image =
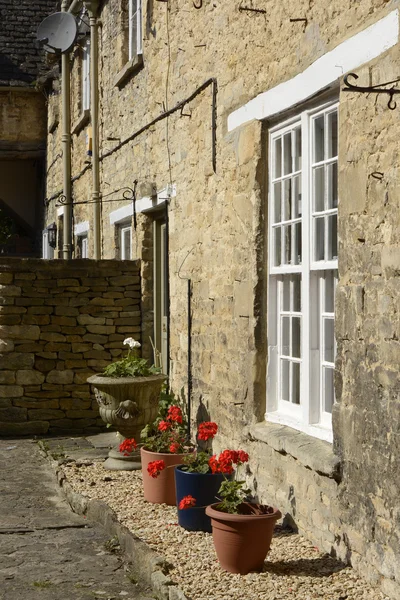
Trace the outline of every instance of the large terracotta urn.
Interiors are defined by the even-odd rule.
[[[135,438],[136,442],[140,441],[140,431],[157,417],[159,398],[162,386],[167,377],[164,373],[145,377],[136,377],[114,378],[95,375],[88,378],[87,382],[93,386],[101,417],[106,423],[115,427],[120,437],[120,442],[127,438]],[[141,468],[140,455],[139,451],[125,457],[118,450],[119,444],[111,450],[104,464],[105,468],[111,470],[133,470]]]

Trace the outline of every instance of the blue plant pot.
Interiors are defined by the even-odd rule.
[[[179,503],[185,496],[190,495],[196,499],[196,507],[180,510],[178,507],[178,522],[180,526],[190,531],[195,531],[212,532],[211,519],[205,513],[205,508],[218,500],[217,495],[220,487],[225,478],[231,478],[231,476],[225,476],[222,474],[208,474],[192,473],[181,470],[181,465],[175,468],[175,478],[177,507]]]

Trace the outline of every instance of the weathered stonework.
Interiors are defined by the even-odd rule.
[[[397,113],[387,109],[387,97],[341,93],[341,64],[333,93],[339,100],[339,283],[336,306],[336,403],[333,428],[334,447],[302,434],[287,437],[284,448],[276,440],[284,436],[263,423],[266,405],[267,314],[267,131],[270,124],[255,120],[228,133],[227,117],[256,95],[296,76],[320,57],[400,6],[397,0],[343,0],[334,3],[299,0],[295,10],[289,0],[266,3],[267,14],[239,11],[239,3],[207,2],[198,10],[184,0],[143,2],[143,65],[115,84],[124,65],[124,0],[109,0],[100,11],[100,186],[104,195],[137,182],[138,201],[174,182],[177,192],[168,203],[171,383],[174,391],[188,393],[187,278],[192,280],[192,372],[194,413],[207,415],[220,425],[219,447],[243,447],[251,452],[249,480],[261,500],[276,503],[289,521],[323,548],[352,564],[393,598],[400,599],[400,559],[398,498],[399,436],[399,213],[399,131]],[[132,241],[134,258],[141,258],[141,293],[146,312],[146,340],[152,328],[153,288],[153,212],[139,213]],[[85,128],[74,135],[72,166],[74,201],[85,202],[91,195],[91,168],[86,154]],[[398,78],[399,44],[356,71],[362,83],[373,85]],[[123,145],[118,145],[166,110],[185,99],[212,76],[217,79],[217,112],[216,174],[212,162],[212,86],[207,87],[182,109],[152,125]],[[62,187],[59,154],[61,131],[57,126],[48,137],[49,165],[47,196],[59,193]],[[102,202],[102,257],[117,258],[116,227],[110,224],[110,213],[128,202]],[[73,72],[73,122],[79,119],[79,52],[75,54]],[[74,208],[75,222],[92,221],[92,204],[77,204]],[[56,199],[47,207],[47,223],[57,220]],[[60,105],[57,93],[49,99],[51,111]],[[307,22],[290,22],[298,16],[307,18]]]
[[[86,431],[96,432],[104,429],[105,425],[99,417],[97,404],[86,381],[90,377],[123,353],[123,341],[127,335],[125,329],[138,340],[141,336],[141,313],[140,298],[131,298],[129,293],[140,288],[139,263],[132,261],[48,261],[29,259],[0,259],[0,278],[2,282],[0,292],[0,435],[29,435],[67,431]],[[137,315],[126,328],[121,326],[121,321],[128,325],[129,321],[120,317],[127,310]],[[107,302],[107,295],[118,297]]]

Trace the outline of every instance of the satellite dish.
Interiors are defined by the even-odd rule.
[[[78,32],[77,22],[72,14],[67,12],[56,12],[43,20],[39,26],[37,32],[37,41],[42,44],[46,52],[53,53],[61,52],[62,53],[68,52],[73,46],[76,40]]]

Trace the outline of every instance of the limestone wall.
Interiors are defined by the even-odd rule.
[[[76,431],[96,432],[104,429],[105,425],[98,415],[97,405],[86,381],[89,376],[97,372],[123,352],[123,340],[130,335],[140,340],[141,328],[139,264],[132,261],[104,261],[96,262],[89,260],[61,261],[47,261],[31,259],[0,259],[0,435],[27,435]]]

